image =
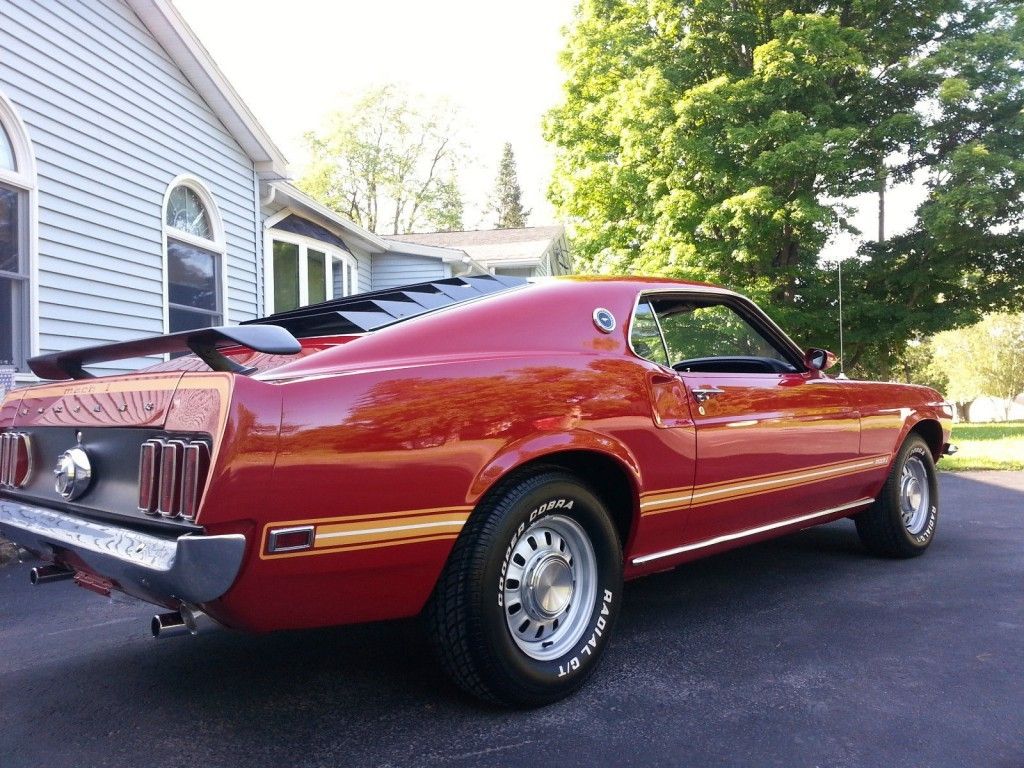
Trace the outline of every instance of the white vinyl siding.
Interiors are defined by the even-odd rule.
[[[357,292],[362,293],[369,292],[372,288],[372,270],[371,266],[372,260],[370,255],[362,251],[355,248],[351,248],[352,254],[356,258],[358,278]]]
[[[260,315],[262,299],[259,273],[254,165],[131,10],[117,0],[48,0],[2,0],[0,7],[0,90],[17,106],[35,150],[38,184],[39,352],[47,352],[163,332],[162,205],[169,184],[180,175],[200,177],[216,203],[223,226],[226,251],[226,314],[232,324]],[[131,370],[144,360],[112,362],[104,371]]]
[[[450,268],[438,258],[394,253],[386,253],[374,256],[372,263],[372,290],[378,290],[391,288],[408,284],[446,278],[451,276]]]

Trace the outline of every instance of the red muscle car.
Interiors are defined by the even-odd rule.
[[[584,684],[606,647],[623,598],[622,581],[805,527],[851,516],[868,551],[894,557],[919,556],[935,537],[938,500],[935,463],[950,447],[951,412],[938,393],[925,387],[840,380],[823,373],[836,359],[827,350],[802,350],[748,299],[720,287],[655,279],[568,278],[539,282],[486,276],[442,280],[340,299],[247,323],[40,356],[30,361],[35,374],[52,382],[9,392],[0,411],[0,533],[48,561],[31,572],[36,584],[66,578],[103,595],[118,590],[167,608],[152,621],[154,635],[191,631],[204,615],[230,628],[260,632],[423,615],[441,664],[461,687],[482,698],[509,705],[539,705],[567,695]],[[171,354],[170,359],[132,375],[93,377],[86,368],[112,359]]]

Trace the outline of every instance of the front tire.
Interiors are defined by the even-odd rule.
[[[938,484],[934,461],[929,447],[919,435],[913,434],[906,439],[895,459],[886,482],[874,504],[867,510],[854,517],[859,537],[867,549],[875,555],[898,558],[908,558],[922,555],[934,539],[938,517]]]
[[[425,612],[431,642],[447,674],[464,690],[484,700],[508,706],[540,706],[560,700],[579,689],[594,670],[606,646],[621,602],[622,553],[616,530],[601,500],[575,477],[555,468],[505,482],[484,500],[471,517],[455,545]]]

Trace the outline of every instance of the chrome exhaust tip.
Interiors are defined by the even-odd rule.
[[[70,579],[75,576],[75,571],[54,565],[47,565],[34,567],[30,571],[30,581],[32,585],[38,585]]]
[[[162,638],[188,634],[193,636],[198,633],[200,621],[205,618],[205,614],[200,610],[183,605],[180,611],[154,615],[151,621],[151,632],[154,638]]]
[[[185,634],[189,631],[186,623],[180,612],[174,612],[154,615],[151,621],[151,632],[154,638],[159,638],[168,637]]]

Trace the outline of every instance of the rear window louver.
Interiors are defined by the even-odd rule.
[[[344,335],[367,332],[412,317],[526,284],[527,279],[505,276],[483,275],[450,278],[355,295],[278,313],[242,324],[264,324],[281,326],[297,337],[325,335]]]

